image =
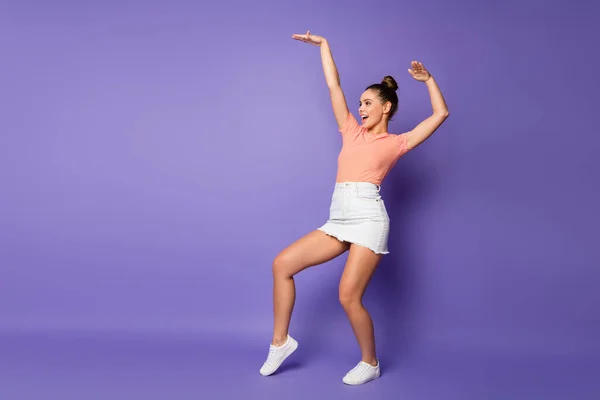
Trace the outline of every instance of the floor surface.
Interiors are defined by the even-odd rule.
[[[303,343],[300,337],[298,351],[289,358],[279,372],[269,377],[261,377],[257,372],[266,355],[268,343],[255,337],[204,335],[151,335],[57,332],[15,333],[0,333],[0,400],[77,399],[84,400],[103,399],[167,399],[171,400],[200,399],[363,399],[367,398],[415,400],[454,399],[466,400],[571,399],[583,400],[600,398],[599,358],[589,356],[535,356],[458,354],[428,352],[416,353],[401,361],[387,364],[382,356],[382,378],[364,385],[355,387],[345,385],[340,381],[344,374],[356,364],[357,360],[339,349],[324,352],[312,343]]]

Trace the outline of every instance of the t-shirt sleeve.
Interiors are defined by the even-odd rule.
[[[352,112],[348,112],[348,115],[344,124],[339,130],[343,137],[352,137],[356,136],[359,132],[361,127],[358,123]]]
[[[407,137],[408,139],[407,133],[403,133],[396,136],[397,144],[398,157],[400,157],[406,153],[411,149],[408,148]]]

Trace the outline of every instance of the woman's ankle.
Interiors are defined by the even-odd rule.
[[[279,347],[283,345],[287,341],[288,335],[286,334],[284,335],[274,335],[272,340],[272,344],[277,347]]]
[[[378,364],[378,359],[375,357],[364,357],[363,356],[362,361],[374,367],[376,367]]]

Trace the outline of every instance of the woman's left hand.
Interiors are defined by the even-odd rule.
[[[297,40],[317,46],[319,46],[323,43],[324,39],[323,37],[316,35],[310,33],[310,29],[304,34],[293,34],[292,37],[296,40]]]
[[[410,73],[412,77],[418,81],[423,82],[427,81],[431,76],[431,75],[422,64],[421,62],[413,61],[412,60],[411,65],[412,69],[408,69],[409,74]]]

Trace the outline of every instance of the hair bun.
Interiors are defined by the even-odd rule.
[[[398,85],[394,78],[391,76],[385,76],[382,81],[381,84],[385,86],[394,91],[395,91],[398,89]]]

